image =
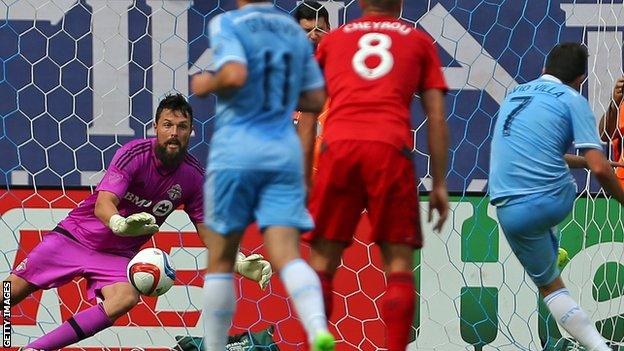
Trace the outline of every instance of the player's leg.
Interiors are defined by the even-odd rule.
[[[560,276],[558,274],[551,282],[538,286],[539,291],[543,298],[546,305],[553,316],[562,327],[572,336],[589,350],[596,351],[609,351],[612,349],[607,346],[603,338],[597,330],[595,326],[584,311],[570,295]],[[554,256],[556,261],[557,255]]]
[[[334,339],[328,331],[327,320],[325,313],[321,283],[317,274],[301,257],[299,251],[299,229],[292,227],[272,225],[265,228],[263,232],[265,245],[273,266],[280,273],[280,277],[291,299],[307,333],[308,341],[312,346],[312,350],[334,350]]]
[[[12,305],[19,303],[31,293],[39,289],[48,289],[60,286],[72,280],[75,276],[79,275],[81,268],[80,261],[75,259],[75,253],[79,251],[80,245],[71,239],[66,237],[59,233],[53,231],[43,236],[43,239],[13,271],[8,279],[12,282],[12,290],[11,295],[15,297],[12,301]],[[19,310],[19,306],[14,307]]]
[[[317,237],[311,243],[311,251],[308,262],[315,271],[319,277],[321,285],[324,303],[325,313],[328,320],[331,318],[333,307],[333,279],[336,271],[341,262],[341,258],[344,251],[348,244],[344,242]]]
[[[325,147],[319,158],[319,170],[316,176],[310,200],[310,211],[314,217],[315,229],[303,238],[311,243],[311,253],[309,259],[309,264],[317,273],[321,281],[326,315],[330,319],[333,305],[333,277],[341,261],[343,250],[351,244],[355,229],[365,206],[365,189],[358,171],[359,166],[357,157],[354,157],[354,144],[349,142],[336,142]]]
[[[81,274],[87,281],[87,298],[92,301],[97,296],[104,300],[97,304],[79,312],[55,329],[31,343],[27,347],[46,350],[53,349],[58,349],[71,345],[89,337],[111,326],[115,320],[126,313],[139,302],[139,294],[127,280],[126,271],[127,265],[130,259],[126,257],[91,250],[76,243],[76,250],[70,252],[80,266]]]
[[[11,306],[14,306],[19,303],[32,293],[37,291],[40,288],[15,274],[11,274],[3,281],[7,281],[11,282],[11,294],[10,292],[11,300]]]
[[[101,289],[101,293],[104,299],[102,305],[106,315],[110,321],[114,322],[120,317],[127,313],[139,303],[139,292],[128,282],[119,282],[105,286]]]
[[[10,293],[11,299],[11,306],[14,306],[23,300],[28,296],[39,289],[38,287],[30,283],[24,279],[14,274],[11,274],[3,280],[11,282],[11,289]],[[4,298],[0,305],[0,309],[4,310]],[[34,350],[32,349],[21,349],[27,351]]]
[[[47,289],[59,286],[69,281],[75,276],[79,274],[79,269],[73,260],[68,260],[69,256],[65,255],[63,248],[67,247],[71,250],[75,250],[77,244],[72,240],[59,233],[53,231],[43,236],[42,242],[37,245],[27,256],[23,261],[19,263],[9,276],[5,280],[11,281],[11,305],[13,306],[19,303],[28,296],[39,289]]]
[[[559,271],[557,265],[558,244],[555,236],[556,228],[548,228],[564,219],[571,208],[575,194],[575,189],[564,189],[552,194],[542,194],[522,200],[517,199],[513,202],[497,208],[497,213],[501,226],[514,253],[538,288],[546,305],[559,325],[589,350],[606,351],[610,350],[587,315],[571,297],[559,276]]]
[[[305,207],[305,194],[302,175],[294,172],[277,172],[266,172],[265,183],[260,194],[256,211],[256,216],[259,226],[263,231],[265,246],[274,268],[278,271],[286,289],[293,302],[304,327],[313,350],[334,350],[334,337],[328,332],[327,319],[325,313],[321,286],[319,278],[312,268],[301,258],[299,248],[299,239],[300,231],[305,231],[312,228],[312,220]]]
[[[233,268],[243,230],[252,222],[259,179],[254,173],[241,170],[214,170],[208,172],[204,189],[204,201],[205,223],[202,239],[208,248],[208,265],[205,277],[203,292],[204,296],[204,303],[202,316],[204,328],[204,347],[206,351],[221,351],[225,349],[228,332],[230,328],[236,305],[235,293],[233,279]]]
[[[381,248],[386,276],[387,285],[385,293],[381,302],[381,316],[388,330],[387,337],[387,350],[392,351],[405,350],[409,340],[410,331],[412,327],[415,309],[416,298],[413,269],[414,253],[414,249],[412,246],[403,244],[394,244],[385,242],[381,244]]]
[[[236,299],[233,280],[233,268],[242,235],[242,231],[229,232],[226,236],[208,229],[205,241],[209,250],[208,261],[204,284],[204,307],[202,316],[204,325],[204,344],[205,350],[224,350],[236,305]]]
[[[39,289],[38,287],[30,283],[24,279],[14,274],[10,274],[4,281],[11,281],[11,307],[16,305],[23,300],[28,296]],[[37,351],[34,349],[26,348],[22,348],[22,351]],[[4,304],[3,301],[0,305],[3,311],[4,309]]]
[[[364,169],[369,171],[363,174],[367,185],[369,218],[371,222],[372,238],[381,246],[386,275],[387,287],[380,306],[381,315],[387,329],[387,347],[389,351],[405,350],[408,344],[413,322],[416,300],[415,287],[413,275],[413,250],[422,246],[422,236],[420,224],[419,205],[414,168],[408,153],[404,153],[392,146],[381,143],[369,143],[364,151],[368,156]]]

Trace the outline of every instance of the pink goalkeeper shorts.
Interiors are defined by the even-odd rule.
[[[126,274],[126,268],[130,258],[92,250],[82,245],[72,238],[58,232],[56,230],[65,231],[58,227],[44,236],[42,242],[35,247],[28,255],[26,259],[15,268],[12,273],[20,277],[42,289],[48,289],[58,287],[67,283],[76,277],[84,277],[87,282],[87,298],[101,297],[101,289],[105,286],[120,282],[128,282]]]

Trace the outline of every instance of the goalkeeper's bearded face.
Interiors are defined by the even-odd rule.
[[[175,111],[168,109],[164,109],[161,113],[157,123],[154,126],[157,138],[156,155],[165,166],[175,166],[181,163],[187,150],[189,140],[192,130],[190,117],[179,111]]]

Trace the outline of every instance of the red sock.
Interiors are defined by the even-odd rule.
[[[407,346],[409,334],[413,321],[415,306],[415,290],[413,272],[395,272],[387,275],[387,289],[383,298],[381,311],[382,317],[387,329],[387,347],[388,351],[405,351]]]
[[[322,291],[324,302],[325,313],[328,321],[330,319],[333,308],[333,275],[326,272],[316,271],[317,275],[319,276],[321,283]]]

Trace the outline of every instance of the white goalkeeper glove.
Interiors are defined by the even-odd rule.
[[[116,234],[120,236],[135,236],[150,235],[156,233],[159,229],[159,228],[153,215],[145,212],[133,214],[126,218],[118,214],[111,216],[109,223],[110,229]]]
[[[246,278],[258,282],[262,290],[265,290],[273,273],[270,263],[264,259],[263,255],[257,254],[253,254],[245,257],[245,255],[239,252],[234,267],[235,271]]]

